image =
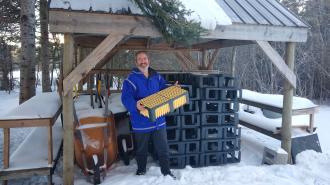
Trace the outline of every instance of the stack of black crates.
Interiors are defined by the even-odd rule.
[[[214,74],[203,75],[199,74],[181,73],[164,74],[165,79],[171,83],[178,81],[183,88],[189,91],[189,103],[166,116],[167,126],[167,130],[170,152],[170,164],[172,168],[182,169],[187,165],[194,167],[198,167],[220,165],[239,162],[241,157],[240,148],[240,129],[238,126],[238,102],[239,88],[237,79],[228,75]]]

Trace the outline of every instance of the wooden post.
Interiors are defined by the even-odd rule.
[[[206,64],[208,63],[207,60],[208,59],[207,52],[208,54],[207,50],[203,50],[202,52],[202,56],[201,67],[199,68],[204,69],[206,69]]]
[[[72,86],[66,95],[63,95],[63,113],[64,123],[63,146],[63,185],[71,185],[75,183],[73,183],[74,177],[74,142],[73,144],[74,138],[73,109],[73,103]],[[74,43],[72,35],[65,33],[64,36],[64,46],[63,69],[63,77],[67,77],[72,70],[74,62]]]
[[[232,59],[231,64],[231,74],[234,78],[236,70],[236,68],[235,70],[236,62],[237,48],[238,47],[233,47],[232,52],[232,56],[231,61]]]
[[[284,90],[283,95],[284,93],[283,102],[283,107],[282,122],[281,137],[282,135],[281,142],[281,146],[288,154],[288,163],[290,164],[292,163],[291,154],[291,144],[292,124],[292,110],[293,92],[294,88],[287,79],[286,81],[285,79],[284,86]],[[286,46],[286,58],[285,60],[290,70],[294,71],[294,67],[295,47],[295,43],[291,42],[288,42]]]
[[[48,126],[48,164],[51,165],[53,164],[53,144],[52,129],[52,125]]]

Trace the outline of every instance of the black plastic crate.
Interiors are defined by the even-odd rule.
[[[221,140],[217,139],[213,140],[203,140],[201,141],[202,152],[212,152],[221,151],[222,149],[222,144]]]
[[[176,115],[166,115],[165,118],[167,126],[167,128],[179,128],[181,127],[181,123],[180,116]]]
[[[185,143],[179,142],[170,142],[168,143],[169,149],[169,154],[172,155],[184,154],[185,152]]]
[[[216,101],[214,100],[205,100],[201,101],[201,108],[202,112],[213,112],[222,113],[231,112],[229,113],[237,112],[238,110],[238,101],[219,100]]]
[[[182,128],[187,128],[196,127],[200,126],[200,114],[184,114],[186,115],[182,115],[180,116],[181,124]]]
[[[221,116],[221,124],[225,126],[226,125],[231,125],[229,126],[238,125],[238,113],[222,113]]]
[[[238,78],[230,76],[231,75],[220,75],[218,78],[219,87],[231,87],[235,88],[239,87],[238,81],[239,82]]]
[[[223,138],[227,139],[236,138],[240,137],[241,135],[241,128],[236,126],[236,125],[234,126],[224,126],[222,130],[222,134]]]
[[[240,162],[241,158],[241,151],[233,150],[232,151],[222,152],[219,153],[219,154],[222,164],[236,163]]]
[[[172,116],[176,115],[180,115],[180,108],[176,109],[175,109],[166,115]]]
[[[185,167],[185,155],[173,155],[169,156],[169,164],[170,168],[177,169],[181,169]]]
[[[240,90],[237,88],[221,88],[221,91],[219,91],[219,100],[225,100],[238,101],[239,95],[241,95]]]
[[[220,155],[219,152],[213,152],[211,153],[204,153],[200,155],[200,165],[203,166],[213,166],[223,164],[223,161],[224,157],[221,157],[224,155]]]
[[[199,101],[189,101],[189,104],[185,104],[184,106],[180,107],[180,114],[183,115],[181,114],[186,114],[199,113]]]
[[[186,158],[185,163],[185,165],[190,165],[192,167],[199,167],[200,165],[200,154],[188,154],[190,155],[186,155],[185,160]]]
[[[223,117],[222,113],[202,113],[201,116],[201,125],[208,125],[212,126],[217,125],[221,125],[222,123],[223,118],[221,117]]]
[[[180,129],[174,129],[176,128],[172,129],[174,128],[168,128],[167,131],[167,137],[168,141],[174,141],[172,142],[177,141],[181,140],[180,139]]]
[[[241,146],[241,142],[240,138],[235,138],[233,139],[221,139],[221,148],[222,146],[221,151],[223,152],[235,150],[240,150]]]
[[[216,139],[224,137],[222,136],[224,131],[223,130],[224,128],[220,126],[204,126],[200,129],[202,129],[202,139]]]
[[[184,128],[186,129],[182,129],[182,141],[186,141],[199,140],[200,138],[200,128]]]
[[[194,141],[192,142],[185,142],[185,152],[186,154],[195,153],[199,153],[201,152],[200,147],[200,141]]]

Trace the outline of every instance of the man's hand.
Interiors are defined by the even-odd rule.
[[[143,111],[146,110],[144,106],[138,101],[136,105],[136,106],[139,111]]]

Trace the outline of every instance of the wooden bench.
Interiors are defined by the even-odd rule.
[[[293,100],[292,116],[295,116],[293,119],[292,128],[299,128],[304,129],[312,134],[315,130],[314,123],[314,115],[318,110],[318,106],[314,104],[307,99],[298,97],[294,97]],[[242,104],[259,108],[262,110],[266,110],[281,114],[282,114],[283,110],[282,104],[283,100],[283,95],[268,95],[246,90],[242,90],[242,96],[239,101]],[[251,119],[246,116],[242,109],[240,111],[239,122],[240,124],[249,128],[257,131],[269,136],[281,140],[281,125],[275,124],[273,130],[269,125],[265,125],[256,123],[262,121],[260,117],[256,120],[253,121],[253,114],[251,114]],[[300,119],[295,119],[296,115],[302,117],[300,116],[304,115],[308,117],[308,123],[303,123],[298,120]],[[272,99],[274,101],[268,101]],[[264,121],[267,122],[267,120]]]
[[[60,98],[56,92],[52,92],[50,93],[42,93],[33,97],[5,115],[0,117],[0,128],[3,128],[4,132],[3,162],[3,169],[0,170],[0,179],[5,185],[9,179],[14,179],[34,175],[45,175],[49,176],[49,184],[52,181],[51,176],[56,163],[53,159],[54,155],[58,156],[62,140],[62,126],[60,120],[56,121],[58,118],[62,110]],[[23,127],[39,127],[32,131],[29,135],[20,145],[10,157],[10,128],[21,128]],[[32,146],[30,142],[34,142]]]

